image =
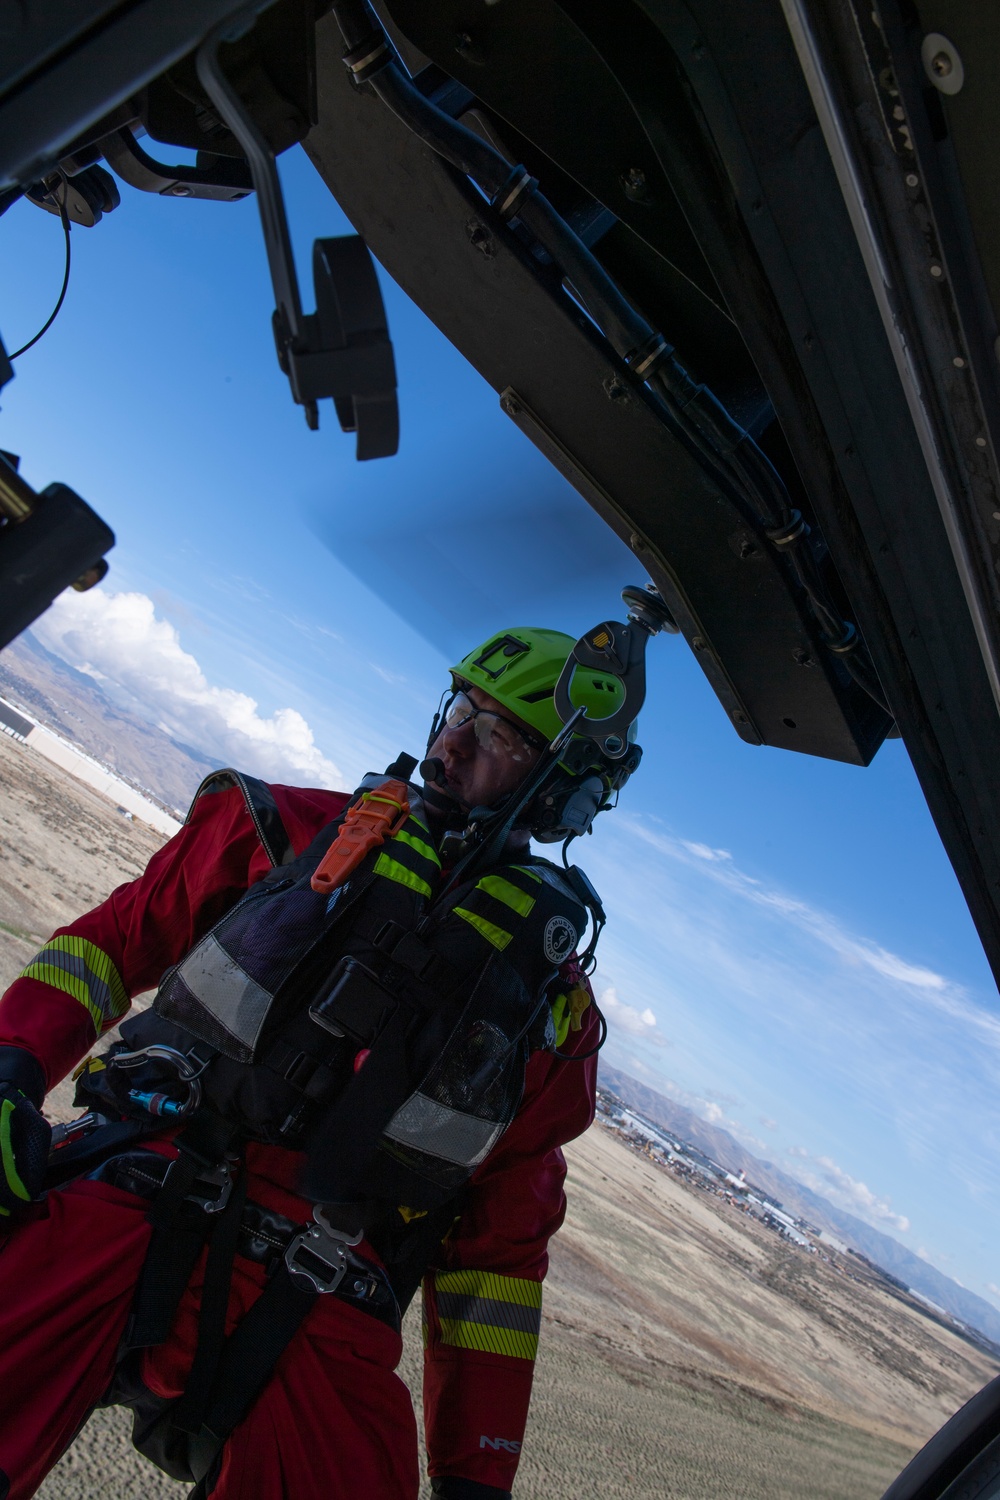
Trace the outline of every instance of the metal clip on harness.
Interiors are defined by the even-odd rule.
[[[202,1095],[200,1076],[209,1063],[186,1055],[166,1044],[154,1044],[138,1050],[116,1054],[112,1060],[115,1067],[127,1068],[137,1067],[150,1060],[167,1062],[176,1070],[179,1081],[185,1084],[188,1092],[184,1101],[166,1101],[174,1107],[168,1108],[162,1104],[154,1105],[154,1101],[164,1100],[166,1096],[133,1090],[129,1092],[135,1103],[150,1113],[168,1115],[174,1118],[188,1117],[200,1106]]]
[[[304,1284],[304,1288],[319,1294],[331,1293],[337,1290],[348,1269],[347,1249],[358,1244],[362,1238],[361,1230],[353,1235],[334,1228],[324,1214],[322,1206],[316,1205],[313,1211],[314,1221],[290,1241],[284,1253],[284,1263],[293,1280]]]

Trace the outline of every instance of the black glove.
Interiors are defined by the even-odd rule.
[[[0,1047],[0,1224],[16,1210],[41,1194],[51,1138],[51,1127],[39,1111],[45,1092],[44,1074],[37,1060],[26,1050],[15,1047]]]
[[[511,1500],[511,1492],[456,1476],[440,1476],[431,1480],[432,1494],[445,1500]]]

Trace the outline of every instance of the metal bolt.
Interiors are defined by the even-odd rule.
[[[366,1285],[364,1281],[359,1279],[353,1283],[353,1289],[355,1293],[360,1294],[365,1291]]]
[[[171,190],[172,194],[176,196],[191,196],[191,189],[189,186],[182,184],[175,184]]]
[[[522,409],[519,402],[513,397],[505,394],[501,396],[500,401],[502,410],[508,415],[513,417],[519,415]]]
[[[916,188],[919,184],[919,179],[917,175],[912,173],[908,173],[905,178],[906,185],[911,188]]]
[[[955,95],[963,88],[965,74],[961,56],[952,42],[941,33],[931,32],[923,38],[921,46],[921,58],[926,76],[939,91],[948,95]]]

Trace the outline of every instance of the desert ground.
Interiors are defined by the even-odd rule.
[[[997,1372],[987,1355],[869,1281],[851,1279],[847,1262],[834,1254],[827,1263],[785,1242],[735,1209],[670,1176],[599,1125],[569,1148],[569,1212],[553,1246],[532,1412],[516,1489],[521,1498],[656,1500],[877,1500],[895,1473],[946,1417]],[[50,932],[136,874],[163,840],[154,832],[0,733],[0,983],[7,985]],[[132,1453],[124,1413],[98,1412],[38,1493],[46,1500],[178,1496],[186,1492]],[[411,1309],[401,1372],[419,1402],[420,1320]],[[53,1119],[72,1113],[65,1084],[47,1102]]]

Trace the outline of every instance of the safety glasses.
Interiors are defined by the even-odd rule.
[[[529,761],[537,751],[543,747],[543,742],[497,712],[476,707],[465,691],[457,690],[445,704],[442,717],[444,727],[458,729],[471,721],[478,745],[491,754],[514,761]]]

